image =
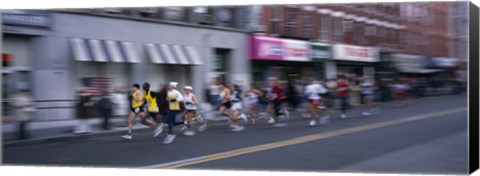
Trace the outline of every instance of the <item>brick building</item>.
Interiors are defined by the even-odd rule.
[[[282,39],[290,39],[312,43],[320,43],[331,45],[332,56],[317,67],[311,68],[325,74],[317,77],[322,78],[333,78],[339,74],[350,74],[354,76],[372,76],[380,70],[378,62],[389,60],[395,65],[401,65],[405,68],[417,67],[417,70],[404,70],[404,72],[422,73],[422,74],[438,72],[439,70],[423,68],[432,66],[431,62],[435,62],[433,58],[449,58],[452,38],[449,34],[448,25],[449,11],[454,2],[445,2],[425,3],[419,2],[417,3],[380,3],[356,4],[274,5],[267,5],[256,7],[261,9],[259,21],[260,26],[254,35],[262,35]],[[337,52],[341,51],[340,56],[349,55],[342,52],[353,50],[345,47],[350,47],[373,53],[367,62],[358,62],[366,59],[357,54],[350,59],[336,58]],[[303,76],[311,76],[316,74],[312,72]],[[291,65],[291,62],[282,65]],[[351,53],[363,53],[357,51]],[[386,59],[384,53],[388,53]]]

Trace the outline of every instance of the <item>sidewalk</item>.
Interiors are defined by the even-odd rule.
[[[68,120],[45,122],[32,122],[27,126],[30,139],[24,140],[17,140],[17,123],[4,122],[2,126],[2,136],[4,145],[12,146],[30,144],[36,144],[46,142],[63,141],[81,139],[92,137],[115,135],[122,135],[127,131],[126,120],[125,118],[114,118],[110,120],[112,130],[101,130],[101,124],[103,119],[99,118],[91,119],[91,123],[93,126],[93,130],[90,134],[77,135],[73,134],[74,127],[78,122],[78,120]],[[228,121],[228,118],[223,116],[218,115],[218,111],[210,111],[202,114],[204,118],[210,125],[224,123]],[[134,127],[135,132],[145,132],[150,130],[149,128],[139,122],[137,118]],[[300,109],[297,111],[290,111],[291,119],[303,119],[302,114],[306,113],[304,109]],[[396,101],[391,101],[389,102],[377,102],[376,106],[380,108],[395,107]],[[361,106],[351,107],[350,113],[357,113],[361,110]],[[414,101],[428,100],[434,98],[439,98],[445,96],[437,96],[433,97],[428,97],[411,100]],[[327,112],[335,114],[338,113],[337,108],[330,108]]]

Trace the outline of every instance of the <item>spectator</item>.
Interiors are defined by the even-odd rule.
[[[26,128],[26,126],[32,119],[32,115],[35,110],[33,99],[31,96],[29,91],[25,89],[19,91],[16,95],[14,95],[12,103],[13,103],[13,107],[15,108],[15,120],[19,122],[19,132],[18,130],[19,139],[23,140],[29,138]]]
[[[103,122],[102,127],[104,130],[110,130],[110,128],[109,121],[112,115],[112,112],[113,106],[111,94],[106,90],[104,90],[100,98],[99,105],[100,111],[103,118]]]
[[[90,122],[89,124],[89,120],[93,117],[94,111],[93,107],[94,103],[93,103],[91,94],[84,88],[80,88],[79,93],[79,101],[77,105],[77,113],[76,117],[81,120],[80,121],[74,130],[74,134],[82,134],[91,132],[92,128]]]

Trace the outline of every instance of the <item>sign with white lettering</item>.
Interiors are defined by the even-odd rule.
[[[45,27],[49,27],[51,24],[51,20],[49,16],[50,15],[45,14],[35,13],[2,13],[2,22],[3,24],[14,25],[24,26]]]
[[[353,61],[362,62],[377,62],[379,61],[378,56],[378,50],[375,48],[363,47],[359,46],[343,45],[335,45],[334,48],[334,59],[337,60]]]

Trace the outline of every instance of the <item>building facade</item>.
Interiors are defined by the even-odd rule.
[[[297,5],[265,5],[257,8],[261,17],[256,23],[260,25],[253,31],[253,35],[273,37],[282,40],[293,40],[297,42],[320,43],[327,45],[331,48],[329,56],[318,63],[313,60],[298,62],[287,62],[285,70],[293,70],[303,63],[306,67],[301,70],[313,69],[314,71],[307,73],[297,73],[303,76],[309,76],[322,79],[332,79],[341,74],[351,78],[362,76],[378,77],[385,76],[389,77],[390,73],[395,72],[410,74],[430,75],[441,71],[436,62],[452,62],[449,47],[452,39],[448,32],[448,21],[449,9],[453,4],[448,2],[424,3],[387,3],[353,4]],[[252,64],[255,75],[265,75],[273,71],[267,69],[261,74],[254,67],[258,64],[254,60]],[[271,60],[263,61],[267,65],[281,64],[286,61]],[[291,75],[298,75],[294,73],[287,73]],[[255,60],[259,58],[251,58]]]
[[[88,87],[94,93],[100,93],[99,90],[120,87],[130,87],[135,83],[149,82],[154,90],[159,90],[162,84],[172,81],[179,82],[180,89],[187,85],[191,85],[201,101],[205,102],[204,92],[207,83],[214,79],[246,85],[250,84],[246,45],[247,37],[246,32],[234,28],[233,14],[215,10],[220,15],[210,16],[198,9],[191,9],[192,13],[188,15],[178,15],[179,9],[162,10],[154,8],[133,11],[129,9],[106,9],[91,11],[87,10],[20,12],[2,14],[5,27],[2,32],[4,34],[3,47],[4,58],[12,58],[11,62],[2,69],[2,75],[6,81],[3,86],[9,88],[4,90],[2,99],[8,100],[9,96],[19,89],[26,88],[32,91],[39,110],[36,113],[37,120],[57,120],[73,118],[76,93],[79,87]],[[43,20],[45,24],[19,24],[26,21],[36,23]],[[195,18],[190,21],[176,21],[184,18]]]

